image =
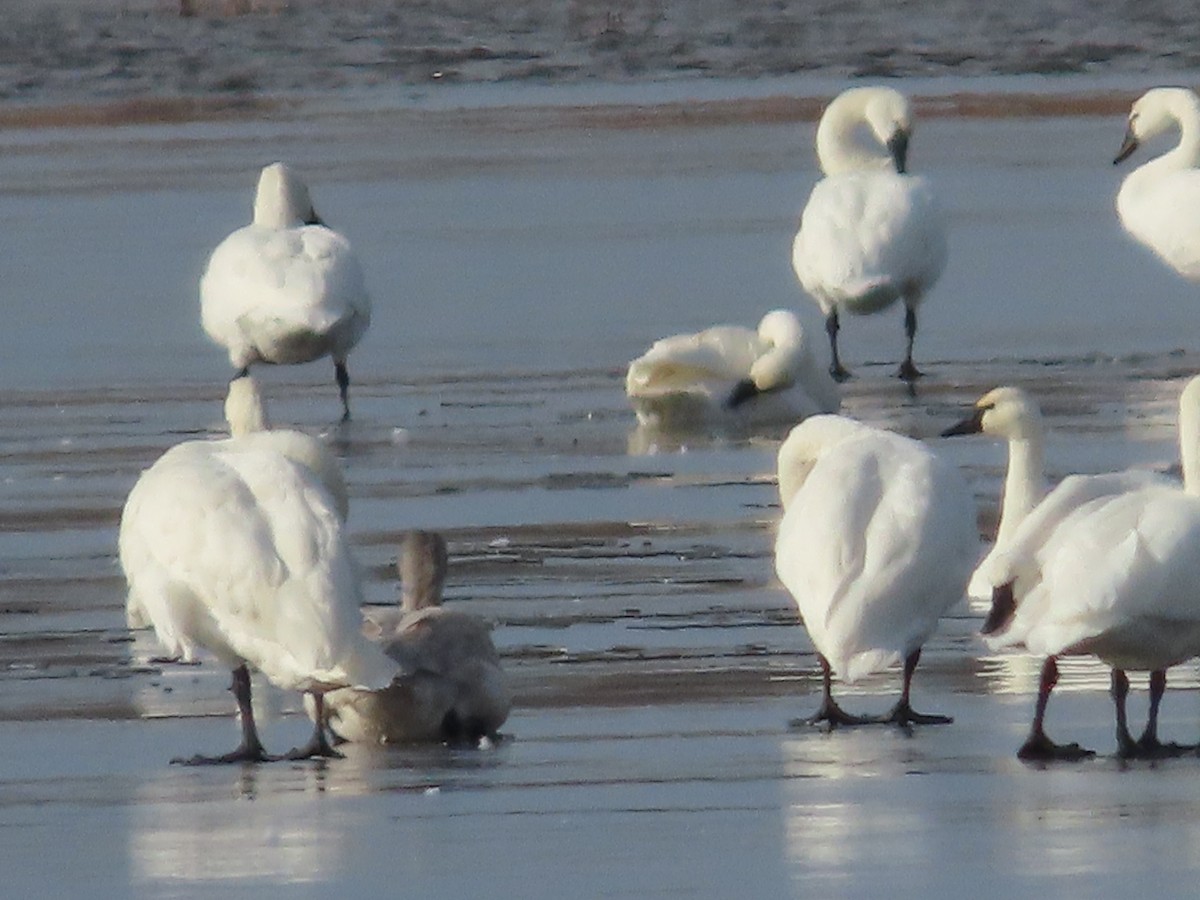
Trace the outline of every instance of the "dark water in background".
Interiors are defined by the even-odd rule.
[[[195,16],[181,19],[179,0],[8,0],[0,33],[0,97],[20,103],[51,104],[152,96],[310,95],[316,92],[374,91],[384,95],[442,83],[636,82],[661,78],[689,80],[803,75],[840,79],[859,77],[971,77],[989,75],[1130,75],[1184,81],[1200,62],[1200,26],[1193,3],[1171,0],[1145,2],[916,0],[891,4],[860,0],[778,0],[769,4],[713,0],[404,0],[189,0]]]

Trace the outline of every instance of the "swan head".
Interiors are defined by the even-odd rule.
[[[906,173],[909,142],[913,129],[913,118],[910,101],[901,92],[889,87],[874,86],[849,89],[840,94],[827,108],[818,127],[817,148],[822,170],[829,176],[846,171],[890,165],[900,174]],[[855,145],[852,132],[865,123],[873,138],[888,151],[886,157],[871,153]]]
[[[1042,433],[1042,418],[1038,403],[1021,388],[1005,386],[994,389],[983,395],[975,404],[971,415],[942,432],[943,437],[981,433],[1013,440],[1026,440],[1038,438]]]
[[[790,310],[778,309],[767,313],[760,321],[757,330],[757,334],[764,342],[776,347],[799,345],[803,339],[803,328],[797,315]]]
[[[746,377],[736,383],[726,402],[726,408],[734,409],[762,393],[789,387],[795,382],[803,351],[803,329],[798,317],[789,310],[779,309],[767,313],[760,322],[757,331],[758,336],[767,349],[752,364]]]
[[[257,188],[254,206],[254,223],[266,227],[279,229],[296,227],[308,224],[323,224],[313,206],[307,186],[282,161],[266,166],[261,172]]]
[[[402,592],[401,606],[404,611],[409,612],[441,605],[443,588],[448,566],[448,555],[446,542],[442,536],[435,532],[413,530],[406,535],[401,545],[397,566]]]
[[[1179,87],[1162,87],[1151,89],[1135,101],[1131,108],[1123,141],[1114,160],[1114,165],[1121,163],[1132,155],[1142,143],[1168,131],[1185,121],[1200,121],[1200,100],[1192,90]]]
[[[241,374],[230,382],[224,406],[224,412],[231,436],[238,437],[257,432],[268,430],[269,424],[267,419],[264,400],[258,384],[254,378],[248,374]]]

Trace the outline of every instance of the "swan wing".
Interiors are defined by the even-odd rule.
[[[754,362],[765,350],[763,342],[755,331],[737,326],[717,326],[697,333],[677,335],[656,341],[647,352],[629,365],[626,383],[628,395],[636,396],[702,388],[721,392],[740,379],[747,377]]]
[[[1159,668],[1180,662],[1200,651],[1200,607],[1195,598],[1195,585],[1200,582],[1200,501],[1176,489],[1153,486],[1088,502],[1045,544],[1040,582],[1017,609],[1011,631],[1033,652],[1048,655],[1066,652],[1094,652],[1131,668]]]
[[[232,234],[215,249],[201,282],[202,324],[212,339],[241,355],[233,364],[247,364],[246,354],[273,362],[303,362],[327,352],[344,354],[358,341],[370,321],[371,307],[361,266],[345,238],[322,225],[276,230],[252,225]]]
[[[1094,500],[1152,486],[1172,487],[1172,482],[1152,472],[1130,470],[1092,475],[1072,475],[1065,478],[1034,508],[1007,540],[997,542],[972,575],[969,590],[972,596],[990,598],[994,588],[1015,581],[1018,599],[1034,585],[1040,576],[1041,552],[1058,528],[1082,507]]]

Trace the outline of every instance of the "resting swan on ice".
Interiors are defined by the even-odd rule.
[[[625,388],[641,424],[668,430],[684,430],[710,428],[731,429],[793,424],[813,414],[834,412],[841,406],[836,385],[815,361],[799,318],[791,311],[780,309],[765,314],[756,330],[732,325],[715,326],[699,333],[676,335],[656,341],[646,353],[629,364]]]
[[[1079,759],[1093,754],[1076,744],[1057,745],[1044,732],[1045,707],[1058,678],[1057,657],[1064,655],[1095,655],[1111,667],[1119,754],[1126,757],[1172,755],[1183,749],[1157,741],[1157,719],[1168,668],[1200,653],[1200,607],[1195,598],[1195,587],[1200,581],[1200,380],[1190,381],[1180,397],[1179,436],[1184,475],[1184,486],[1150,474],[1133,472],[1068,477],[1028,515],[990,562],[986,577],[996,586],[992,610],[982,632],[992,648],[1022,646],[1045,659],[1031,731],[1018,756],[1027,759]],[[1150,708],[1145,733],[1135,742],[1128,730],[1125,707],[1128,669],[1150,671]]]
[[[823,676],[823,703],[809,723],[827,722],[830,726],[888,722],[902,725],[947,723],[950,718],[914,713],[909,702],[911,681],[924,644],[944,612],[961,599],[978,549],[973,499],[959,471],[920,442],[839,416],[814,416],[792,429],[778,454],[779,489],[784,511],[776,539],[775,563],[778,576],[793,597],[819,657]],[[832,698],[831,685],[833,673],[849,682],[896,662],[904,663],[901,698],[889,714],[881,718],[861,718],[844,713]]]
[[[150,624],[168,652],[191,661],[204,649],[231,668],[243,739],[235,751],[218,757],[197,756],[183,762],[194,764],[269,760],[257,734],[251,706],[250,668],[259,670],[276,686],[308,693],[320,709],[325,692],[344,686],[376,688],[388,685],[400,667],[361,634],[361,587],[343,526],[347,504],[340,466],[318,440],[294,431],[266,431],[261,397],[252,379],[244,375],[231,382],[225,410],[232,436],[225,440],[189,440],[168,450],[139,477],[124,506],[119,531],[119,559],[128,584],[127,617],[132,625]],[[319,724],[308,744],[285,755],[290,759],[336,755]]]
[[[325,695],[329,729],[342,740],[381,743],[437,742],[477,745],[484,739],[494,740],[511,709],[512,697],[486,622],[468,613],[441,608],[442,593],[447,567],[447,551],[444,539],[434,532],[413,531],[403,541],[398,565],[402,588],[402,603],[396,610],[371,612],[365,630],[405,672],[383,690],[341,689]],[[306,702],[311,717],[317,715],[314,705]]]
[[[824,313],[831,354],[830,374],[840,382],[851,376],[840,360],[837,340],[842,312],[858,315],[876,313],[902,299],[905,311],[906,355],[897,375],[910,383],[922,374],[912,361],[919,303],[940,277],[947,259],[946,232],[943,215],[927,180],[907,173],[907,151],[914,120],[908,100],[894,88],[860,87],[843,92],[828,105],[817,128],[816,151],[824,178],[814,186],[803,212],[793,247],[792,265],[801,284]],[[865,130],[885,153],[857,139]]]
[[[1190,90],[1183,88],[1156,88],[1147,92],[1134,103],[1130,112],[1125,137],[1113,164],[1118,164],[1130,157],[1142,143],[1175,128],[1179,129],[1179,142],[1173,149],[1138,167],[1125,178],[1117,195],[1116,204],[1121,223],[1129,234],[1149,248],[1178,273],[1191,280],[1200,280],[1200,99]]]
[[[327,227],[315,212],[306,185],[281,162],[263,168],[256,193],[252,223],[231,233],[212,253],[200,284],[202,326],[211,339],[227,349],[232,366],[242,375],[255,363],[300,364],[326,356],[332,357],[345,420],[349,419],[347,356],[367,330],[372,313],[361,265],[345,237]]]

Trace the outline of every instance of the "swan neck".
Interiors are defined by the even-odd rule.
[[[433,532],[415,531],[407,535],[401,549],[398,567],[402,591],[401,606],[407,612],[440,606],[448,564],[448,555],[445,540],[438,534]]]
[[[818,126],[816,140],[816,151],[821,171],[828,176],[866,169],[890,168],[892,158],[886,153],[865,145],[857,136],[859,126],[865,124],[865,111],[862,103],[843,96],[830,105],[822,117]]]
[[[232,437],[240,437],[257,432],[268,430],[269,426],[263,398],[256,382],[247,375],[233,380],[230,384],[224,407],[225,417]]]
[[[1180,454],[1183,473],[1184,491],[1191,495],[1200,496],[1200,411],[1195,404],[1181,404],[1179,419]]]
[[[1040,501],[1046,492],[1043,445],[1040,437],[1015,438],[1009,441],[1009,462],[1005,480],[1000,517],[996,538],[997,542],[1009,537]]]

